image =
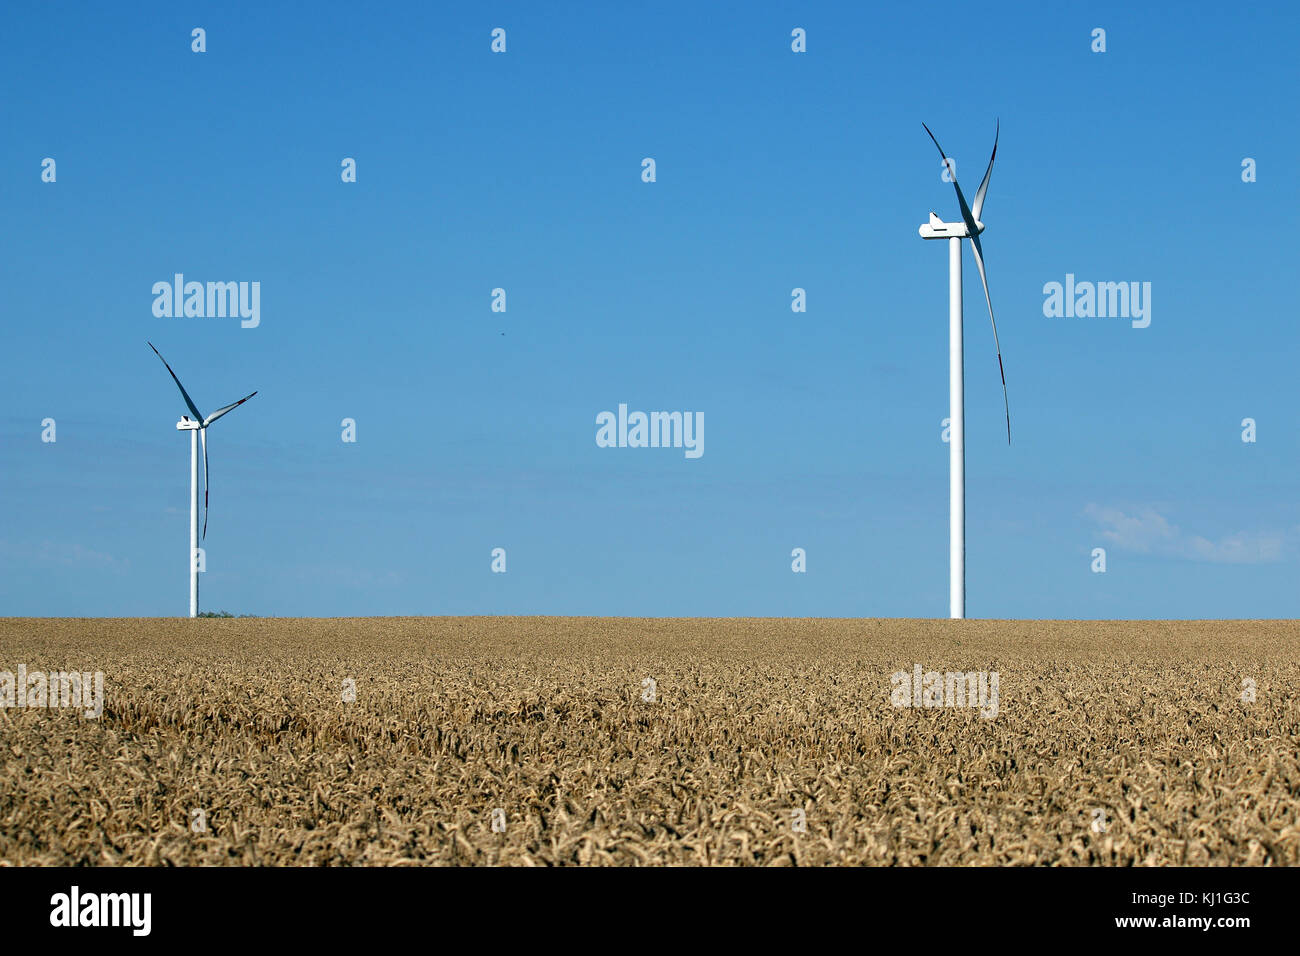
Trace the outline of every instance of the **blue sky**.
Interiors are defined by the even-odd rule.
[[[1175,14],[1121,4],[721,5],[524,4],[296,7],[181,3],[114,11],[94,5],[28,5],[9,14],[0,41],[6,135],[0,153],[5,346],[0,353],[0,615],[172,615],[187,611],[188,440],[173,427],[185,407],[145,340],[157,344],[205,412],[258,388],[255,399],[211,427],[212,486],[203,607],[264,615],[511,614],[945,616],[947,611],[947,255],[915,232],[931,210],[956,219],[956,201],[920,122],[934,129],[973,195],[1000,117],[1002,138],[984,215],[984,249],[1007,371],[1015,444],[1007,447],[992,338],[969,248],[965,255],[968,613],[975,618],[1300,617],[1300,532],[1294,259],[1294,11],[1182,3]],[[703,412],[706,452],[597,447],[595,417],[616,407]],[[259,281],[262,320],[155,317],[151,287],[179,272],[196,281]],[[1151,320],[1045,317],[1043,285],[1081,280],[1151,282]],[[791,573],[792,548],[807,549],[807,573]],[[342,158],[356,158],[357,182],[340,181]],[[494,547],[507,549],[507,573],[491,573]],[[1091,572],[1094,547],[1107,548],[1107,573]],[[504,55],[489,50],[494,27],[508,31]],[[793,28],[807,30],[807,53],[791,52]],[[357,442],[341,441],[341,419],[356,419]],[[191,52],[192,28],[205,28],[207,52]],[[793,288],[806,289],[807,312],[791,312]],[[657,181],[642,182],[642,158],[655,158]],[[1242,182],[1243,158],[1257,161],[1257,182]],[[45,417],[57,421],[57,442],[40,440]],[[1257,420],[1257,442],[1241,441],[1245,417]],[[56,182],[41,182],[43,158],[56,160]],[[1106,29],[1106,53],[1091,52],[1095,27]],[[496,287],[506,289],[507,312],[490,311]]]

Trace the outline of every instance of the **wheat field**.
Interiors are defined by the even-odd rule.
[[[22,865],[1294,865],[1300,862],[1300,710],[1293,693],[1300,675],[1300,622],[1053,622],[774,619],[375,618],[367,619],[0,619],[0,670],[103,672],[103,711],[97,719],[70,708],[0,708],[0,864]],[[925,671],[997,674],[997,713],[962,706],[896,707],[892,674]]]

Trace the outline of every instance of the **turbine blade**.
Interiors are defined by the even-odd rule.
[[[206,428],[200,428],[200,435],[203,448],[204,470],[204,520],[202,536],[205,540],[208,518],[208,496],[209,490],[208,467],[208,457],[206,445]]]
[[[1006,413],[1008,444],[1011,444],[1011,434],[1006,382],[995,319],[988,288],[980,241],[978,235],[972,234],[971,238],[975,258],[979,272],[990,316],[1004,394],[1004,406]]]
[[[236,402],[218,409],[202,420],[201,425],[205,427],[248,400],[258,393],[255,391]]]
[[[949,168],[949,172],[952,177],[952,181],[959,203],[963,219],[972,237],[976,236],[977,230],[975,223],[975,218],[959,186],[953,164]],[[949,158],[924,122],[923,126],[946,162]]]
[[[149,342],[150,347],[161,360],[177,385],[182,395],[187,406],[193,415],[196,421],[202,422],[203,417],[197,408],[170,366],[154,346]]]
[[[995,130],[995,142],[988,166],[983,179],[977,190],[972,208],[974,219],[979,220],[981,215],[997,149],[998,139],[1000,132],[1000,119]]]

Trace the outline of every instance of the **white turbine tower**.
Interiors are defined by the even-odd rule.
[[[232,404],[222,407],[205,417],[199,411],[174,372],[152,343],[148,343],[150,347],[161,360],[175,382],[193,418],[183,415],[176,426],[178,430],[189,430],[191,434],[191,499],[189,564],[190,586],[190,606],[189,615],[192,619],[198,615],[198,554],[200,535],[198,519],[199,506],[198,487],[198,469],[199,445],[202,444],[203,460],[204,516],[202,536],[206,536],[208,501],[208,459],[206,443],[206,429],[210,424],[256,395],[256,391]]]
[[[980,219],[996,153],[1000,122],[995,135],[995,143],[985,175],[977,190],[973,206],[968,205],[957,180],[954,161],[949,160],[927,125],[922,125],[940,152],[956,192],[962,219],[961,223],[945,223],[931,211],[930,221],[919,228],[923,239],[947,239],[949,244],[950,346],[950,618],[957,619],[965,618],[965,518],[964,473],[964,389],[962,308],[962,238],[970,238],[989,311],[1002,380],[1008,439],[1010,445],[1010,423],[1005,378],[994,316],[988,289],[979,234],[986,228]]]

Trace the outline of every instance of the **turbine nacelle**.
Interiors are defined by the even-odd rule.
[[[179,430],[194,430],[201,427],[200,423],[191,419],[186,416],[182,416],[180,421],[177,422],[176,428]]]
[[[929,222],[921,225],[919,229],[920,236],[925,239],[969,238],[971,234],[969,229],[965,222],[951,223],[944,222],[931,211]],[[976,235],[983,233],[985,226],[981,221],[975,220]]]

